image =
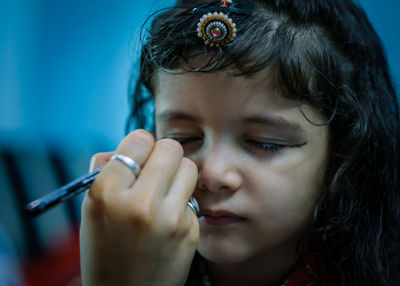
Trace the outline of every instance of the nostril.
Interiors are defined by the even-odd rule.
[[[197,184],[196,188],[201,191],[207,190],[207,187],[205,183],[200,181],[200,179]]]

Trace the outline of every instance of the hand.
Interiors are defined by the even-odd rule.
[[[110,160],[113,153],[100,153],[92,158],[91,169],[96,168],[109,161],[97,178],[85,197],[82,206],[82,221],[80,237],[82,278],[83,285],[107,285],[111,286],[124,285],[146,286],[153,285],[184,285],[192,262],[199,238],[199,224],[196,216],[187,203],[194,190],[197,180],[197,168],[193,161],[183,157],[183,150],[179,143],[170,139],[162,139],[155,142],[151,134],[143,130],[136,130],[123,139],[115,153],[133,158],[143,169],[137,178],[125,165],[116,160]]]

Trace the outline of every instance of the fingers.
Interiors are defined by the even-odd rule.
[[[155,142],[153,137],[149,132],[142,130],[136,130],[124,138],[115,152],[99,153],[92,159],[91,168],[96,168],[107,163],[104,169],[97,178],[89,191],[88,196],[97,201],[99,206],[108,206],[116,209],[133,209],[142,210],[143,214],[155,209],[160,209],[162,203],[166,205],[162,209],[182,214],[187,211],[187,203],[195,188],[198,174],[197,168],[194,162],[183,157],[183,148],[177,141],[169,139],[162,139]],[[113,154],[119,154],[131,158],[141,166],[142,170],[137,178],[129,168],[122,162],[118,160],[110,160]]]
[[[90,172],[106,164],[110,159],[114,153],[115,152],[101,152],[103,153],[98,153],[93,156],[90,161],[90,165],[89,170]]]
[[[183,156],[183,150],[181,146],[177,141],[169,139],[162,139],[157,142],[151,155],[143,168],[141,173],[135,184],[132,188],[132,193],[140,197],[142,193],[146,193],[147,196],[152,198],[162,200],[167,193],[179,167]]]
[[[120,154],[128,157],[134,160],[139,166],[143,166],[152,151],[154,144],[154,138],[152,134],[144,130],[136,130],[127,136],[120,144],[115,153],[116,154]],[[120,179],[120,185],[122,189],[126,189],[133,184],[136,178],[130,169],[118,160],[113,160],[109,163],[111,171],[119,175]]]
[[[197,181],[198,175],[198,170],[196,164],[188,158],[183,158],[180,164],[179,168],[173,181],[170,188],[166,201],[167,204],[174,208],[184,209],[188,207],[187,203],[194,192]]]
[[[136,178],[130,169],[118,160],[110,160],[107,164],[102,172],[98,176],[88,193],[94,200],[105,201],[112,198],[114,196],[118,196],[119,192],[126,190],[135,182]],[[154,138],[152,134],[144,130],[139,129],[132,132],[123,139],[114,154],[120,154],[131,158],[141,166],[144,165],[154,146]]]

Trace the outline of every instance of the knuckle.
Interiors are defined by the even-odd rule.
[[[91,199],[94,203],[102,205],[106,204],[104,193],[108,191],[113,190],[116,188],[119,178],[115,172],[108,172],[107,176],[103,175],[102,174],[97,177],[90,188],[88,194]]]
[[[181,236],[182,236],[182,234],[186,232],[184,228],[180,222],[183,220],[178,216],[168,216],[168,218],[164,223],[164,230],[166,234],[167,237],[170,238]]]
[[[89,190],[84,199],[81,206],[81,211],[82,219],[87,215],[88,215],[92,218],[98,218],[104,215],[105,205],[103,204],[104,200],[100,199],[101,198],[95,195],[94,199],[93,197]]]
[[[179,236],[181,231],[180,230],[177,226],[173,224],[168,224],[170,225],[167,225],[165,229],[166,235],[166,237],[170,239],[171,238],[173,238]]]
[[[183,149],[181,145],[175,140],[168,138],[164,138],[159,140],[156,142],[156,147],[163,149],[165,149],[181,157],[183,156]]]
[[[97,187],[101,189],[103,191],[107,191],[111,190],[114,191],[118,186],[120,179],[120,173],[111,168],[109,168],[107,174],[108,175],[99,176],[97,181]]]
[[[182,166],[189,172],[196,175],[198,174],[198,168],[195,162],[188,158],[184,157],[181,162]]]
[[[103,190],[102,185],[98,182],[97,178],[92,185],[87,193],[88,197],[91,201],[93,206],[94,205],[104,206],[103,194]]]
[[[151,220],[141,212],[139,211],[130,211],[129,215],[128,216],[128,224],[132,226],[135,229],[148,231],[148,230],[152,229],[153,224]]]
[[[138,205],[130,207],[127,213],[127,218],[129,222],[129,224],[134,226],[135,228],[144,229],[149,229],[152,227],[153,223],[153,217],[149,211],[148,208],[143,205]]]
[[[147,131],[142,129],[140,129],[130,132],[126,139],[131,143],[136,143],[143,145],[148,145],[153,146],[155,141],[154,138],[154,137],[151,133]]]

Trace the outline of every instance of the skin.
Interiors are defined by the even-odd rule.
[[[169,139],[155,140],[149,132],[142,130],[136,130],[123,139],[115,152],[132,158],[143,168],[138,178],[125,166],[116,160],[109,161],[111,153],[103,153],[95,156],[91,164],[94,169],[108,161],[104,169],[99,175],[84,199],[82,207],[82,218],[80,238],[82,281],[83,285],[109,286],[130,285],[140,286],[155,285],[184,285],[198,243],[199,229],[197,217],[187,206],[187,202],[192,194],[197,180],[197,166],[183,155],[182,147],[176,141]]]
[[[315,202],[325,172],[328,143],[328,127],[312,125],[300,111],[298,103],[283,97],[276,87],[269,69],[250,77],[233,77],[230,70],[211,74],[159,72],[154,81],[156,112],[156,140],[144,130],[137,130],[125,137],[115,152],[131,157],[141,165],[142,170],[137,179],[122,163],[110,159],[112,153],[96,154],[91,163],[91,168],[107,164],[86,196],[82,208],[81,249],[82,278],[84,285],[184,285],[196,248],[208,261],[214,285],[274,285],[284,279],[296,261],[295,247],[300,237],[310,229]],[[212,226],[197,218],[186,203],[191,195],[196,197],[201,209],[226,210],[235,213],[243,218],[240,222],[222,226]],[[304,104],[300,107],[310,121],[320,123],[324,118],[310,106]]]
[[[213,74],[197,73],[186,73],[180,74],[160,73],[157,79],[155,92],[157,137],[169,137],[183,140],[184,154],[195,162],[199,170],[199,177],[194,195],[197,199],[201,209],[227,210],[245,218],[242,222],[225,226],[211,226],[204,223],[200,223],[200,242],[198,248],[199,253],[208,260],[216,285],[272,285],[284,279],[296,260],[296,244],[300,237],[311,228],[315,202],[325,171],[328,142],[328,128],[311,124],[300,111],[298,103],[283,97],[274,84],[270,71],[266,70],[250,78],[232,76],[230,71]],[[248,122],[244,119],[252,117],[269,118],[279,118],[299,127],[295,129],[284,124],[276,126],[270,122]],[[310,106],[302,104],[302,110],[312,122],[320,123],[325,119]],[[259,142],[289,146],[305,144],[301,147],[274,149],[262,149],[253,142]]]

